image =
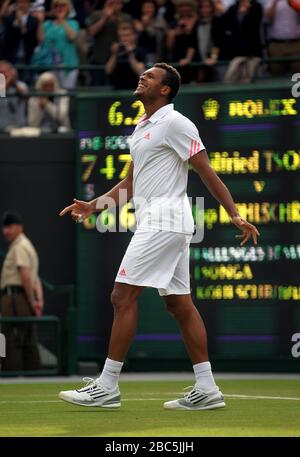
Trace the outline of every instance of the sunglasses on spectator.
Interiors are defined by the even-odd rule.
[[[67,5],[63,3],[56,3],[52,6],[55,8],[62,7],[66,7]]]

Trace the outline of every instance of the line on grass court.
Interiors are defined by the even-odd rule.
[[[286,397],[276,396],[254,395],[230,394],[225,394],[224,396],[229,398],[236,399],[244,399],[255,400],[257,399],[276,400],[300,401],[300,397]],[[0,404],[21,403],[61,403],[61,400],[0,400]],[[125,398],[121,401],[165,401],[166,397],[160,398],[156,397],[154,398],[149,398],[146,397],[142,398]]]
[[[252,395],[232,394],[225,394],[224,396],[229,398],[246,399],[262,399],[281,400],[290,400],[299,401],[300,399],[300,397],[290,397],[272,396]]]

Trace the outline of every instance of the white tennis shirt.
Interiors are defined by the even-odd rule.
[[[150,118],[142,117],[135,129],[130,140],[130,151],[134,165],[133,184],[133,200],[135,207],[137,223],[137,230],[150,231],[162,230],[190,234],[194,232],[194,223],[190,204],[187,195],[188,165],[188,159],[199,152],[205,149],[195,125],[186,117],[174,109],[174,104],[167,104],[155,112]]]

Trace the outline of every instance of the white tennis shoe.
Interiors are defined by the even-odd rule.
[[[86,406],[89,407],[93,406],[105,408],[117,408],[121,406],[121,401],[120,392],[118,386],[116,389],[110,390],[107,389],[98,381],[91,378],[83,378],[83,381],[87,383],[85,387],[75,390],[61,391],[59,394],[59,398],[67,402],[82,406]]]
[[[208,393],[201,391],[196,385],[193,387],[188,387],[185,389],[193,389],[190,391],[183,395],[183,397],[172,401],[164,402],[164,408],[168,409],[183,410],[205,410],[221,408],[225,407],[224,398],[222,394],[218,389],[214,391]]]

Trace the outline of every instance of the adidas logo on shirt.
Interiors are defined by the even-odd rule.
[[[120,270],[119,275],[120,276],[126,276],[126,272],[124,268]]]
[[[143,138],[149,140],[150,140],[151,136],[149,131],[148,133],[145,134]]]

